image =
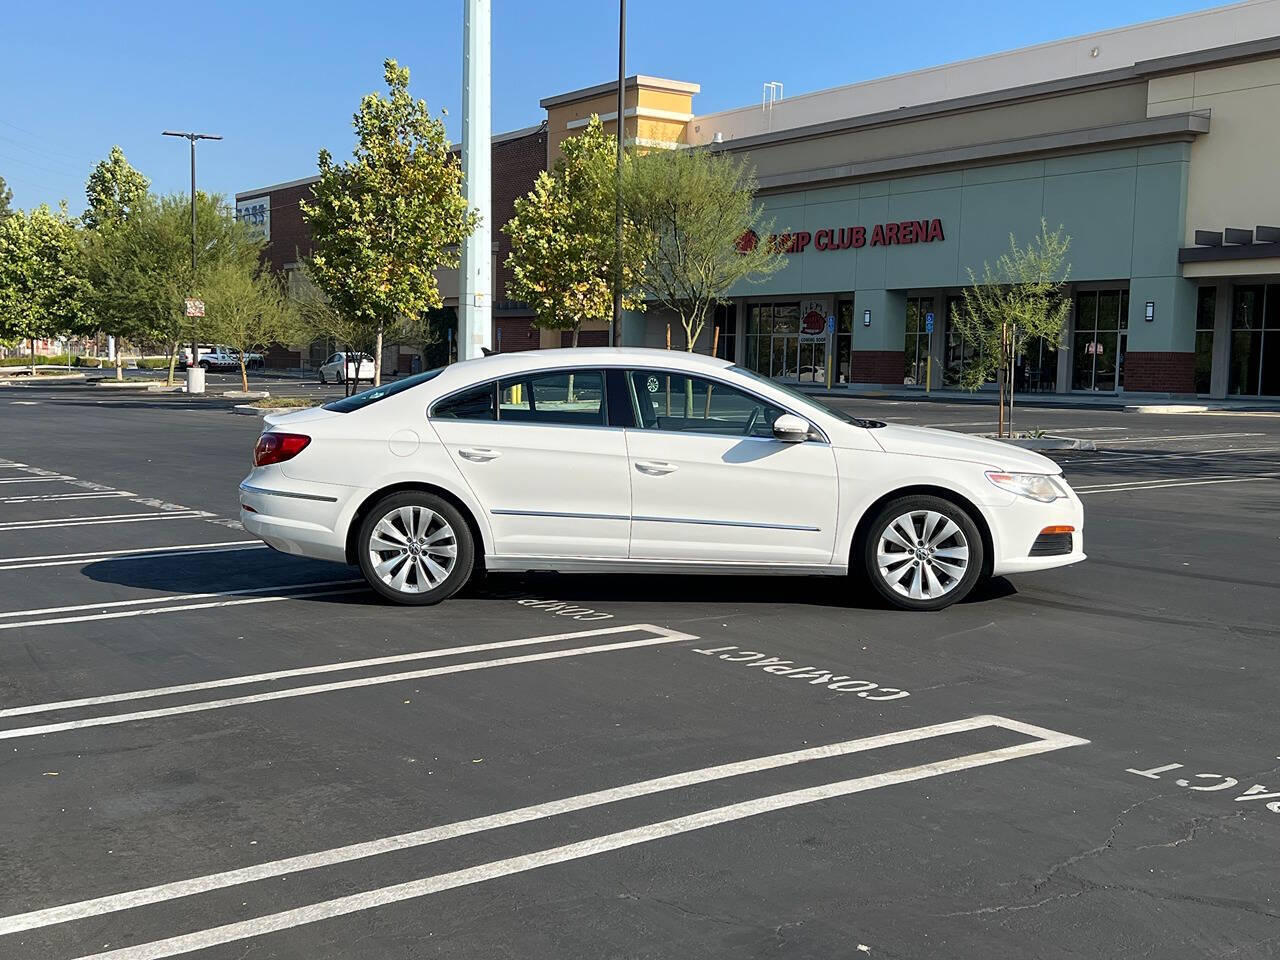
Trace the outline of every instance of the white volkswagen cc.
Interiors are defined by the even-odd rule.
[[[316,408],[272,417],[256,446],[252,471],[239,487],[244,528],[286,553],[358,565],[375,591],[402,604],[431,604],[455,594],[479,565],[489,571],[854,575],[866,580],[886,603],[909,610],[938,610],[966,596],[980,578],[1054,568],[1082,561],[1082,505],[1052,460],[1010,445],[944,431],[893,425],[853,417],[726,361],[699,355],[647,349],[583,348],[494,355],[426,372]]]

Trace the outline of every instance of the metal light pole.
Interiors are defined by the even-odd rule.
[[[621,341],[623,256],[623,225],[622,186],[625,137],[625,110],[626,24],[626,0],[619,0],[619,54],[617,100],[617,142],[616,165],[615,228],[615,246],[613,288],[613,304],[610,326],[610,343],[618,347]]]
[[[479,357],[491,346],[492,242],[491,186],[491,63],[490,0],[464,0],[464,60],[462,134],[462,165],[466,206],[479,214],[479,224],[473,233],[463,241],[460,266],[459,360]]]
[[[188,138],[190,145],[191,193],[191,278],[194,287],[197,264],[197,220],[196,197],[196,140],[221,140],[223,136],[190,132],[163,131],[164,136]],[[193,335],[191,365],[196,366],[198,359],[198,342]]]

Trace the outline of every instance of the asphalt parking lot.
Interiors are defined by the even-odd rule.
[[[1274,720],[1280,654],[1280,416],[1143,416],[1102,409],[1026,409],[1019,424],[1094,439],[1099,450],[1055,454],[1086,503],[1086,564],[992,583],[967,601],[935,615],[883,611],[839,580],[667,577],[492,576],[441,606],[413,610],[382,605],[349,568],[273,554],[237,528],[237,490],[261,424],[213,398],[103,396],[89,386],[0,386],[0,956],[7,958],[516,958],[1239,958],[1280,957],[1280,749]],[[990,429],[990,407],[866,400],[841,402],[864,415],[976,433]]]

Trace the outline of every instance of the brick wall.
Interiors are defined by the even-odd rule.
[[[540,346],[540,332],[531,324],[532,316],[506,317],[495,318],[494,323],[495,328],[494,349],[505,353],[536,349]]]
[[[510,251],[510,243],[501,228],[512,216],[515,199],[529,193],[538,174],[546,165],[546,133],[543,127],[524,135],[494,142],[491,149],[492,181],[490,222],[498,248],[494,300],[500,303],[506,300],[506,285],[511,277],[505,263]],[[310,198],[313,180],[304,183],[270,191],[271,238],[265,254],[273,269],[281,272],[287,264],[295,263],[310,254],[312,248],[310,234],[301,212],[300,201]]]
[[[499,304],[507,301],[507,285],[511,278],[511,271],[505,266],[510,250],[509,237],[499,228],[507,223],[514,213],[514,201],[530,192],[539,173],[546,168],[546,129],[541,128],[525,136],[501,141],[493,145],[491,157],[492,169],[492,186],[491,191],[493,238],[497,243],[497,267],[494,279],[494,298]]]
[[[850,381],[856,383],[867,383],[902,386],[904,377],[904,351],[861,351],[854,349],[851,355]]]
[[[1195,354],[1190,352],[1128,351],[1124,359],[1124,391],[1129,392],[1190,393],[1195,393]]]

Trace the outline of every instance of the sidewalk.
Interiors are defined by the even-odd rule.
[[[1280,399],[1236,399],[1208,400],[1164,394],[1099,394],[1017,393],[1015,406],[1065,409],[1078,408],[1116,410],[1140,413],[1182,413],[1227,412],[1264,413],[1280,412]],[[963,403],[984,406],[995,406],[999,397],[994,390],[969,391],[944,389],[927,392],[918,388],[857,384],[829,389],[819,385],[800,384],[796,387],[804,393],[820,397],[946,403]]]

